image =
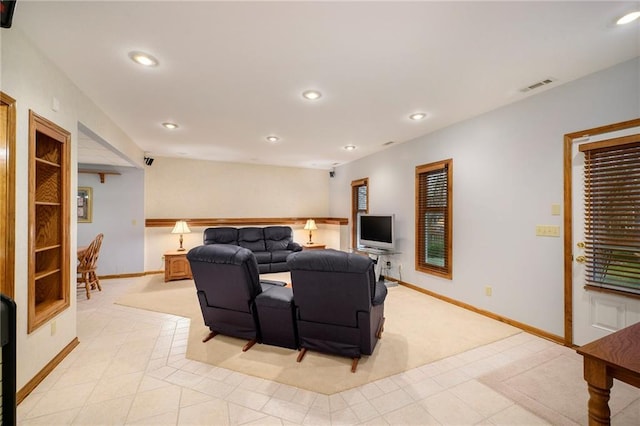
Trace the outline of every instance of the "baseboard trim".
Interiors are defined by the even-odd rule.
[[[144,276],[147,274],[144,272],[140,272],[138,273],[131,273],[119,274],[101,275],[97,277],[100,279],[106,279],[104,280],[111,279],[127,278]]]
[[[116,279],[123,278],[140,277],[148,275],[165,273],[161,270],[157,270],[159,271],[149,271],[134,273],[117,274],[103,275],[97,277],[100,279]]]
[[[471,311],[518,328],[526,332],[562,345],[567,346],[564,338],[518,321],[514,320],[474,306],[448,297],[409,283],[390,277],[386,277],[387,280],[393,281],[411,289]]]
[[[16,401],[18,405],[49,375],[55,367],[59,365],[62,361],[73,349],[79,345],[79,339],[76,337],[67,345],[41,370],[23,387],[16,393]]]

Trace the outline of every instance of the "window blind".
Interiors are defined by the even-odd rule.
[[[358,212],[366,212],[367,208],[367,185],[357,186],[357,198],[356,203]]]
[[[586,285],[612,289],[631,293],[640,294],[640,134],[621,138],[581,145],[580,150],[585,154],[584,175],[584,203]]]

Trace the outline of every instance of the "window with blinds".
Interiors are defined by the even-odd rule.
[[[416,269],[423,272],[429,273],[451,279],[452,275],[452,159],[424,165],[416,166],[416,182],[415,186],[416,194]]]
[[[584,217],[586,285],[632,293],[640,294],[640,134],[580,145],[579,149],[585,154],[584,175]]]
[[[366,212],[367,208],[367,185],[357,186],[356,200],[355,200],[358,212]]]
[[[368,213],[368,177],[351,182],[352,192],[352,247],[357,248],[357,231],[356,227],[357,221],[357,217],[359,213]]]

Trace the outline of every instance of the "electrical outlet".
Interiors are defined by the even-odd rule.
[[[490,286],[485,286],[485,295],[488,296],[492,296],[492,287]]]

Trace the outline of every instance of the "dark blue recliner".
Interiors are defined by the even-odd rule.
[[[257,342],[293,348],[298,348],[293,317],[292,289],[284,287],[285,282],[266,280],[260,280],[257,261],[251,250],[236,245],[222,244],[210,244],[192,248],[187,254],[194,280],[205,324],[212,331],[202,342],[207,341],[219,334],[250,340],[243,348],[244,352]]]
[[[333,250],[316,250],[293,253],[286,260],[291,273],[300,350],[298,358],[299,363],[308,350],[332,353],[353,358],[352,371],[355,372],[359,358],[363,355],[371,355],[383,331],[384,319],[384,301],[388,292],[383,282],[376,282],[373,261],[365,256]]]

